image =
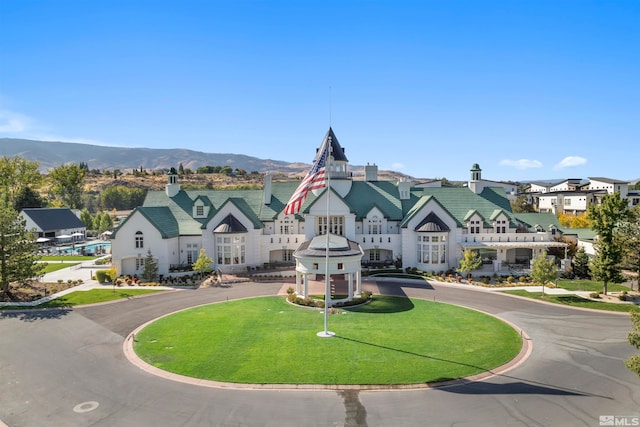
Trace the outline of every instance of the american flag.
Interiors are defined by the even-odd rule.
[[[309,191],[326,187],[325,180],[326,161],[329,154],[329,150],[331,143],[330,136],[323,141],[323,144],[318,152],[311,168],[303,180],[289,200],[285,208],[285,215],[296,214],[300,211]]]

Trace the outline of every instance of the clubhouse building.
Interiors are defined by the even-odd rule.
[[[149,191],[142,206],[135,209],[120,225],[112,236],[112,263],[120,274],[141,276],[149,249],[158,263],[159,273],[164,275],[195,262],[202,248],[213,261],[212,268],[228,273],[250,271],[272,265],[295,265],[301,283],[308,274],[323,273],[326,266],[322,253],[328,244],[331,248],[330,267],[333,275],[344,271],[345,278],[359,286],[360,265],[399,265],[427,271],[444,272],[457,269],[464,250],[477,250],[483,258],[483,274],[506,274],[513,268],[528,267],[532,258],[553,247],[567,247],[557,240],[562,230],[554,213],[512,213],[509,200],[517,190],[510,184],[482,180],[480,166],[472,165],[469,181],[465,187],[442,187],[439,182],[422,184],[405,181],[378,181],[377,165],[366,165],[364,180],[354,180],[348,169],[348,160],[331,127],[325,136],[332,148],[331,160],[326,170],[330,177],[330,187],[310,191],[298,214],[285,214],[285,206],[301,182],[276,182],[266,173],[262,190],[182,190],[175,168],[169,172],[165,191]],[[317,239],[329,232],[331,239]]]

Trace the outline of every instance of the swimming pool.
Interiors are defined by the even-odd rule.
[[[81,245],[77,244],[71,247],[60,248],[55,252],[59,254],[70,255],[100,255],[109,254],[111,249],[111,242],[93,242],[91,243],[83,244]]]

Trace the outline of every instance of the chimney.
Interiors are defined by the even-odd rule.
[[[365,168],[365,181],[368,182],[374,182],[378,180],[378,168],[376,164],[370,165],[368,162]]]
[[[269,205],[271,201],[272,193],[272,176],[270,172],[266,172],[264,177],[263,198],[263,202],[265,205]]]

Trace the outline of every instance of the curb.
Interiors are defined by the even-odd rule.
[[[177,312],[172,312],[151,320],[139,326],[124,339],[123,346],[123,352],[126,358],[135,366],[148,373],[165,379],[187,384],[212,388],[242,390],[291,390],[314,391],[354,390],[369,391],[399,391],[432,389],[465,384],[478,381],[482,381],[505,373],[523,364],[533,352],[533,342],[527,333],[513,323],[487,312],[464,306],[455,305],[461,307],[488,315],[505,323],[521,334],[522,346],[519,352],[513,359],[502,365],[487,371],[468,377],[438,382],[406,384],[376,385],[371,384],[359,385],[324,384],[252,384],[221,382],[190,377],[166,371],[149,364],[140,358],[133,349],[133,344],[136,334],[145,327],[159,319]]]

